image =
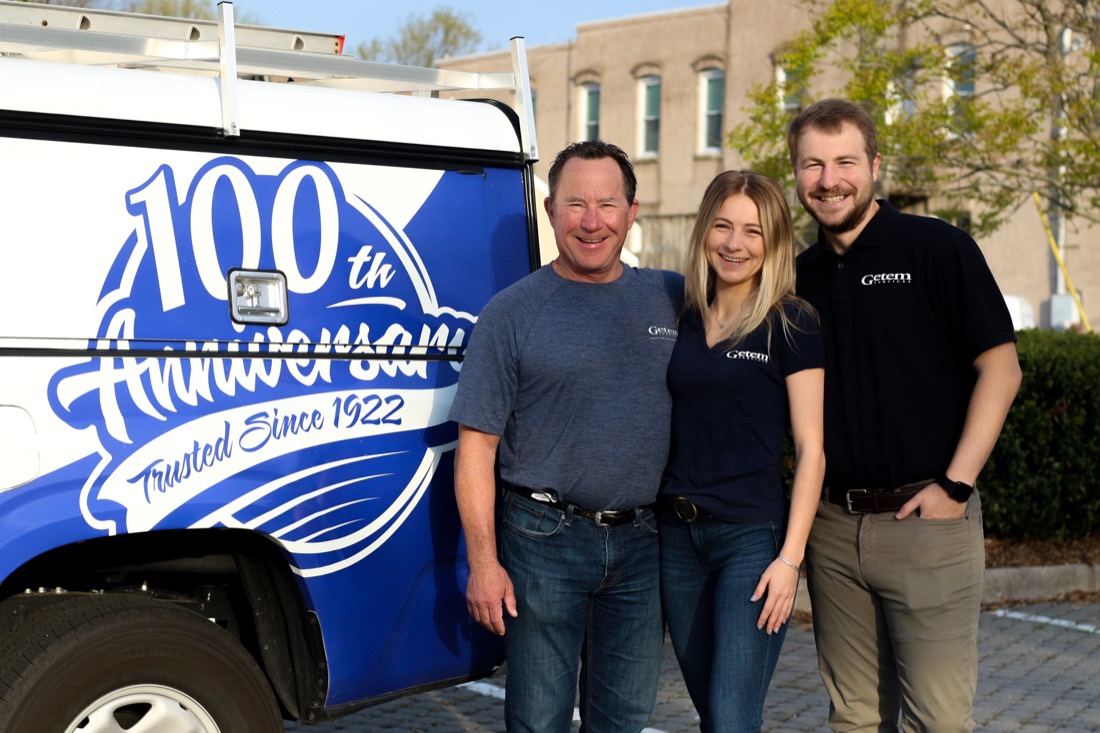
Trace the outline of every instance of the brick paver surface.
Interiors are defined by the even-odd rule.
[[[975,717],[979,730],[1000,733],[1080,733],[1100,731],[1100,603],[1071,602],[1043,603],[982,612],[979,647],[980,671]],[[372,733],[376,731],[400,731],[410,733],[503,732],[503,700],[462,686],[419,695],[376,706],[344,719],[316,725],[287,724],[286,731],[305,733]],[[828,701],[818,677],[812,632],[806,624],[795,624],[791,626],[767,699],[764,730],[772,733],[827,730]],[[699,729],[694,709],[686,693],[670,646],[666,644],[660,691],[650,728],[667,733],[685,733]],[[503,689],[502,673],[483,682]]]

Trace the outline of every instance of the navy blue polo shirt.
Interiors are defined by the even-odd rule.
[[[798,294],[813,304],[820,314],[826,361],[825,420],[826,486],[841,488],[891,488],[943,474],[958,444],[976,376],[972,363],[985,350],[1016,339],[1006,304],[978,246],[966,233],[938,219],[902,214],[886,201],[879,201],[879,210],[842,257],[835,254],[819,232],[819,241],[798,257]]]
[[[683,318],[668,370],[668,386],[673,399],[673,409],[670,454],[660,494],[664,498],[686,496],[704,511],[727,522],[786,521],[786,494],[779,477],[783,438],[790,419],[785,378],[801,370],[824,366],[821,338],[815,318],[805,310],[789,304],[785,309],[795,326],[787,340],[780,324],[774,325],[769,346],[767,328],[763,324],[733,349],[722,344],[708,348],[700,314],[691,311]]]

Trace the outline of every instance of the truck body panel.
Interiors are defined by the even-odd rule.
[[[485,675],[502,661],[502,644],[471,622],[465,606],[466,563],[451,481],[457,427],[446,419],[469,334],[488,298],[534,268],[531,162],[516,117],[498,105],[261,80],[236,79],[240,135],[225,134],[220,77],[12,58],[0,58],[0,409],[0,586],[9,598],[76,571],[50,565],[50,554],[131,535],[170,536],[181,558],[203,555],[186,539],[216,532],[249,533],[274,547],[294,579],[298,603],[318,626],[323,645],[324,699],[306,704],[318,718],[412,690]],[[142,557],[111,572],[138,583]],[[97,567],[98,585],[80,591],[112,592],[109,572]]]

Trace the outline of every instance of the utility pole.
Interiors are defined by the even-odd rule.
[[[1066,224],[1061,194],[1062,183],[1065,175],[1065,166],[1061,154],[1062,142],[1067,133],[1065,126],[1065,99],[1061,90],[1056,90],[1052,96],[1053,112],[1053,123],[1051,131],[1052,147],[1059,157],[1052,170],[1048,196],[1048,217],[1058,256],[1052,252],[1049,258],[1051,275],[1050,326],[1059,329],[1069,327],[1073,321],[1073,304],[1066,294],[1066,282],[1058,259],[1065,263],[1065,246]],[[1065,68],[1073,45],[1073,30],[1065,26],[1058,36],[1058,60]]]

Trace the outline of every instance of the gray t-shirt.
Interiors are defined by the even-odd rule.
[[[495,296],[484,309],[471,336],[450,418],[480,431],[501,436],[498,459],[502,480],[534,490],[552,490],[559,499],[591,510],[622,509],[654,502],[668,453],[671,401],[666,382],[667,367],[676,339],[678,315],[683,298],[683,277],[672,272],[627,268],[615,282],[598,284],[578,282],[559,277],[549,264]]]

